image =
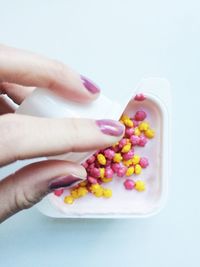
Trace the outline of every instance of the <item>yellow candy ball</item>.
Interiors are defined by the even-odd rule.
[[[135,167],[135,174],[137,174],[137,175],[141,173],[142,169],[142,167],[138,164],[136,164]]]
[[[149,128],[149,124],[146,122],[141,122],[138,127],[140,131],[147,131]]]
[[[123,121],[126,126],[132,128],[134,126],[133,121],[129,119],[126,119]]]
[[[88,191],[86,187],[80,187],[77,189],[77,193],[79,197],[83,197],[83,196],[87,195]]]
[[[109,198],[112,197],[112,190],[110,189],[104,188],[103,191],[103,195],[105,198]]]
[[[135,182],[135,187],[134,188],[138,191],[144,191],[146,189],[145,184],[143,181],[139,180]]]
[[[138,155],[134,155],[132,159],[132,163],[135,165],[139,163],[140,161],[140,156]]]
[[[134,135],[139,136],[141,135],[141,132],[137,126],[134,130]]]
[[[129,143],[127,144],[123,147],[121,151],[123,152],[121,153],[126,153],[130,151],[131,147],[131,144]]]
[[[128,168],[126,172],[126,176],[130,176],[133,175],[134,171],[134,167],[132,166]]]
[[[111,182],[113,179],[111,178],[107,178],[104,177],[100,179],[105,183]]]
[[[144,133],[146,137],[150,139],[154,137],[155,135],[155,131],[151,129],[147,129]]]
[[[79,197],[77,189],[75,189],[71,191],[70,194],[74,199],[80,198]]]
[[[103,188],[101,187],[93,193],[96,197],[102,197],[103,195]]]
[[[123,114],[120,119],[120,121],[124,122],[126,120],[130,120],[130,119],[127,115]]]
[[[130,167],[128,166],[132,165],[132,159],[128,160],[123,160],[123,164],[127,167]]]
[[[120,153],[115,153],[114,158],[113,156],[113,161],[116,163],[118,163],[122,161],[122,157]]]
[[[97,182],[96,184],[92,184],[90,188],[93,193],[100,189],[101,187]]]
[[[106,163],[106,159],[104,155],[102,154],[98,154],[97,157],[98,162],[102,165],[105,165]]]
[[[68,197],[67,195],[64,199],[64,203],[69,204],[73,204],[74,200],[74,199],[70,194]]]
[[[84,181],[80,183],[79,182],[79,186],[83,187],[87,185],[87,180]]]
[[[100,178],[104,178],[105,172],[105,168],[101,168],[99,169],[100,173]]]

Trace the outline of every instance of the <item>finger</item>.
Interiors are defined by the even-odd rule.
[[[8,99],[6,99],[4,95],[0,95],[0,115],[8,113],[13,113],[15,111],[14,107]]]
[[[32,93],[35,88],[36,87],[33,87],[23,86],[6,82],[4,82],[0,84],[0,92],[1,94],[5,94],[9,96],[16,104],[21,104],[22,101]]]
[[[0,128],[1,132],[0,147],[0,165],[2,165],[16,160],[41,156],[58,155],[69,151],[78,152],[88,151],[109,146],[121,139],[124,132],[124,126],[119,122],[111,120],[97,120],[97,121],[86,119],[74,119],[70,118],[56,119],[43,118],[14,114],[0,116]]]
[[[48,59],[44,57],[36,55],[36,54],[21,50],[3,46],[0,46],[0,80],[5,82],[14,83],[26,86],[31,86],[48,88],[68,99],[78,102],[87,102],[96,99],[98,95],[100,90],[94,83],[85,77],[80,75],[65,65],[57,61]]]
[[[86,173],[85,169],[81,166],[77,164],[64,161],[59,161],[53,160],[51,161],[46,161],[34,163],[27,166],[19,170],[15,173],[9,176],[0,182],[0,222],[1,222],[10,216],[19,211],[30,207],[38,202],[45,196],[52,191],[59,188],[66,188],[74,185],[80,182],[86,178]]]

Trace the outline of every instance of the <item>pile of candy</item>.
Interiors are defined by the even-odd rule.
[[[125,133],[122,139],[111,147],[98,151],[82,164],[85,168],[87,172],[87,180],[82,182],[77,186],[70,190],[70,195],[64,197],[64,202],[71,205],[75,199],[85,196],[90,193],[97,197],[111,198],[112,194],[112,190],[102,186],[103,183],[108,183],[112,181],[114,174],[119,177],[129,177],[133,175],[139,175],[144,167],[145,169],[149,164],[148,159],[135,154],[134,149],[137,146],[143,147],[147,144],[148,140],[153,138],[155,134],[154,130],[152,130],[148,122],[145,120],[147,116],[146,112],[142,110],[138,110],[132,118],[124,114],[123,114],[119,121],[125,125]],[[130,190],[134,189],[138,191],[145,191],[145,185],[144,181],[138,180],[135,181],[129,178],[123,182],[125,189]],[[63,194],[63,189],[54,191],[55,195],[59,196]]]

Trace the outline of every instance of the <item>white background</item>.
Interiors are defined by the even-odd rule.
[[[134,86],[137,81],[144,76],[160,76],[168,78],[172,85],[173,107],[173,135],[172,176],[170,180],[170,193],[166,208],[158,215],[149,219],[123,220],[54,220],[40,215],[35,208],[20,213],[8,220],[0,226],[0,266],[31,266],[88,266],[102,266],[173,267],[200,266],[199,252],[200,242],[200,214],[199,135],[200,129],[199,110],[200,84],[199,80],[200,66],[200,19],[199,15],[200,5],[198,0],[183,1],[173,0],[164,1],[148,0],[95,1],[89,0],[47,1],[6,1],[0,0],[0,42],[34,51],[61,60],[96,81],[106,95],[121,94],[116,88],[124,88],[124,93],[127,88]]]

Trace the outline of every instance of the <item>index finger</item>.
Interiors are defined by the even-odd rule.
[[[47,88],[68,99],[73,101],[80,102],[88,102],[93,100],[97,98],[100,90],[92,81],[85,77],[77,73],[64,64],[55,60],[52,60],[42,56],[29,52],[1,45],[0,46],[0,82],[7,82],[14,83],[26,86],[30,86],[41,87]]]

